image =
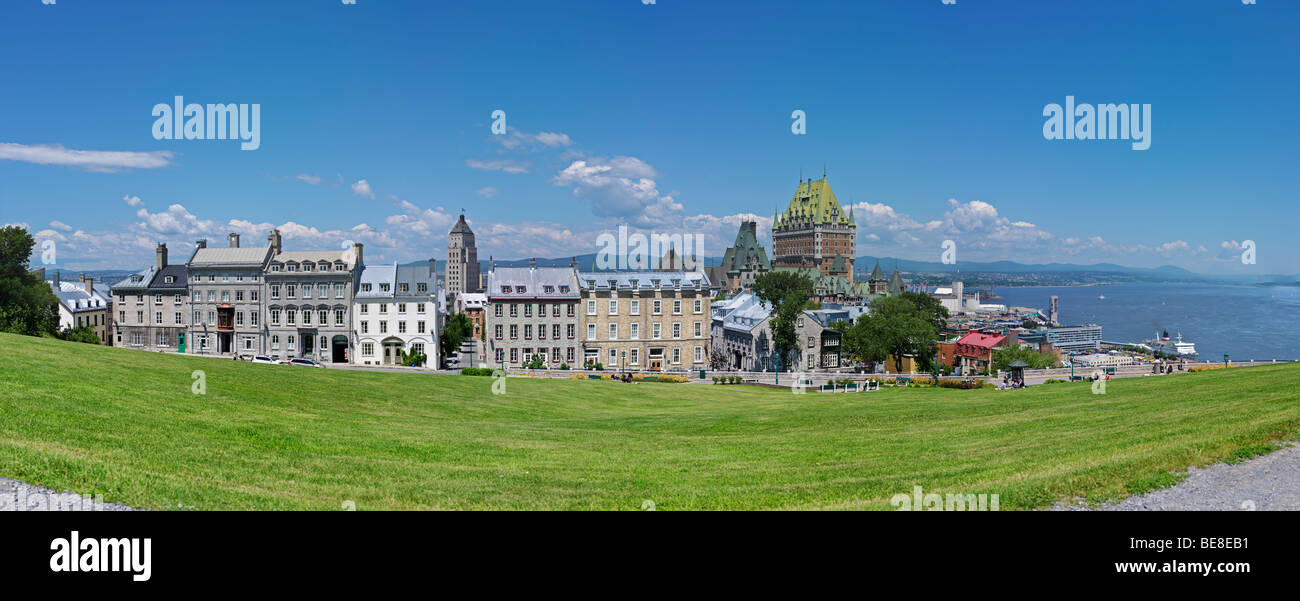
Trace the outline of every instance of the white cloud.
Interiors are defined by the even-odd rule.
[[[512,129],[508,134],[500,136],[493,136],[493,140],[499,143],[503,148],[510,150],[538,150],[544,148],[561,148],[571,146],[574,141],[566,134],[555,132],[541,132],[534,134],[527,133]]]
[[[57,220],[49,222],[49,226],[54,229],[65,232],[72,231],[73,228],[62,222]]]
[[[352,190],[355,195],[367,198],[373,199],[376,197],[366,179],[361,179],[354,183],[351,187]]]
[[[496,160],[482,161],[471,159],[465,161],[465,164],[473,169],[489,171],[501,171],[512,174],[528,173],[528,163],[511,160]]]
[[[495,196],[499,193],[498,189],[492,186],[488,186],[479,189],[475,191],[476,194],[484,198],[491,198]]]
[[[139,196],[124,195],[123,200],[128,206],[133,207],[140,207],[144,204],[141,200]]]
[[[680,216],[683,206],[670,195],[660,195],[655,180],[657,173],[650,165],[635,157],[617,156],[609,159],[599,158],[576,160],[552,178],[552,182],[558,186],[572,186],[573,196],[591,200],[593,213],[597,216],[629,220],[632,225],[651,227],[667,223]]]
[[[319,185],[325,181],[321,177],[304,173],[296,174],[295,178],[298,180],[311,185]]]
[[[0,159],[20,161],[45,165],[59,165],[75,167],[98,172],[113,172],[125,169],[151,169],[165,167],[173,164],[171,160],[174,155],[169,151],[138,152],[130,151],[92,151],[68,149],[60,145],[28,145],[0,142]]]

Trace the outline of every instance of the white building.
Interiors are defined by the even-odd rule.
[[[438,288],[434,259],[426,265],[367,265],[363,267],[353,298],[352,317],[352,340],[357,351],[351,358],[351,363],[367,365],[396,365],[401,363],[403,352],[424,354],[427,358],[426,366],[435,367],[439,365],[440,356],[438,346],[442,315],[445,311],[443,291]]]
[[[1076,366],[1081,367],[1106,367],[1130,365],[1134,364],[1134,359],[1131,355],[1115,354],[1088,354],[1073,357]]]

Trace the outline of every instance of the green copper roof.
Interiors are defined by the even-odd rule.
[[[885,278],[878,262],[877,262],[874,268],[869,277],[869,281],[885,281]]]
[[[800,183],[786,211],[778,215],[773,229],[788,225],[828,225],[856,227],[850,215],[845,213],[830,187],[825,177],[821,179],[805,181]]]
[[[770,270],[770,263],[765,250],[756,238],[756,222],[746,221],[741,224],[734,243],[732,247],[727,249],[722,262],[722,266],[727,272],[747,270],[756,265],[758,270],[763,271]]]

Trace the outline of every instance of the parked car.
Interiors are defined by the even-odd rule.
[[[314,361],[310,359],[300,358],[294,358],[289,361],[289,365],[294,365],[308,367],[323,368],[323,365]]]
[[[255,363],[272,364],[276,364],[279,363],[271,358],[271,357],[263,355],[256,355],[252,358],[251,362]]]

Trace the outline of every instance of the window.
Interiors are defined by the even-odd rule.
[[[369,313],[368,312],[368,306],[370,305],[364,304],[360,304],[360,314],[364,315]]]
[[[162,325],[163,321],[163,312],[155,312],[155,316],[154,323],[157,325]]]
[[[560,362],[561,358],[560,354],[561,352],[559,347],[552,348],[552,361],[556,363]]]
[[[216,297],[215,290],[207,290],[207,302],[216,302]]]
[[[271,350],[279,350],[280,340],[279,335],[272,335],[271,338]]]
[[[407,303],[397,303],[397,310],[398,314],[405,314],[407,311]]]
[[[271,285],[270,290],[271,294],[270,298],[277,301],[280,297],[280,285]]]
[[[618,315],[618,299],[611,298],[608,302],[608,315]]]
[[[617,350],[611,348],[608,353],[609,357],[609,364],[605,367],[614,367],[618,365],[618,359]]]
[[[694,306],[693,311],[697,314],[702,313],[702,299],[694,299]]]
[[[235,322],[236,326],[241,327],[244,325],[244,311],[238,311],[235,315]]]
[[[291,326],[296,324],[296,311],[292,309],[288,309],[285,311],[286,317],[286,323]]]
[[[546,337],[546,328],[545,324],[539,324],[537,327],[538,335],[538,339],[544,340]]]
[[[524,336],[525,340],[532,340],[532,325],[524,325]]]
[[[494,317],[502,317],[503,313],[502,304],[494,304]]]
[[[422,294],[427,293],[427,283],[417,283],[417,293]]]
[[[596,300],[592,299],[587,301],[587,314],[592,316],[596,315]]]
[[[158,305],[162,304],[162,295],[160,294],[155,294],[154,297],[154,305]]]
[[[639,339],[639,328],[640,324],[635,322],[630,324],[630,333],[629,338],[633,340]]]
[[[371,291],[372,285],[369,283],[364,283],[360,285],[363,292],[367,292]]]
[[[379,332],[382,334],[387,333],[388,329],[388,323],[385,319],[378,322],[380,327]]]
[[[702,322],[696,321],[694,324],[694,330],[693,337],[702,337]]]
[[[503,326],[499,324],[494,326],[494,335],[497,340],[501,340],[503,337]]]
[[[568,362],[573,363],[575,359],[575,351],[574,347],[568,347],[566,352]]]
[[[655,299],[652,303],[652,313],[655,315],[659,315],[662,313],[661,300]]]
[[[618,340],[618,324],[614,323],[610,323],[608,326],[608,340]]]
[[[158,332],[156,335],[156,346],[167,346],[167,338],[164,332]]]
[[[142,311],[137,311],[136,314],[136,321],[139,325],[144,323],[144,316],[143,318],[144,312]]]
[[[518,305],[514,303],[510,303],[510,308],[509,317],[517,317],[518,313]]]
[[[672,364],[680,364],[681,349],[675,346],[672,350]]]
[[[417,314],[425,314],[426,312],[426,304],[424,303],[417,303]]]
[[[380,303],[379,306],[379,313],[382,315],[386,315],[388,311],[388,307],[387,303]]]
[[[180,312],[175,312],[174,315],[174,323],[179,326],[182,322],[182,313]]]
[[[317,287],[317,297],[323,299],[328,298],[328,285],[325,283],[320,283]]]
[[[285,288],[286,294],[286,298],[291,299],[296,298],[296,284],[286,284]]]
[[[657,323],[652,323],[652,339],[661,339],[661,325],[663,324]]]
[[[567,324],[567,337],[572,340],[575,336],[575,324]]]
[[[340,283],[336,283],[334,286],[334,294],[335,298],[345,298],[345,284]]]
[[[312,284],[304,284],[302,287],[302,298],[307,299],[312,298]]]
[[[302,321],[303,325],[310,325],[312,322],[312,311],[309,309],[304,309],[302,312]]]
[[[421,320],[416,322],[417,324],[417,333],[422,334],[426,332],[426,322]]]
[[[510,348],[510,360],[513,364],[518,362],[518,348]]]
[[[388,292],[390,289],[390,285],[387,283],[381,283],[380,286],[380,291],[384,292]]]
[[[567,306],[566,304],[567,310],[567,316],[570,317],[574,317],[575,313],[575,305],[573,304],[568,304]]]
[[[360,321],[360,330],[362,334],[369,334],[368,327],[368,321]]]
[[[258,312],[254,311],[249,313],[250,322],[250,326],[255,328],[258,327],[259,316]]]
[[[271,325],[276,326],[280,325],[280,309],[276,308],[272,308],[270,311],[270,321]]]
[[[287,350],[292,351],[296,349],[296,336],[292,335],[287,335]]]
[[[367,342],[362,344],[362,352],[363,356],[373,356],[374,348],[373,343]]]
[[[412,350],[416,353],[420,354],[424,354],[424,344],[420,342],[412,343]]]
[[[587,340],[596,340],[596,324],[590,323],[587,327]]]
[[[693,360],[696,364],[702,362],[703,353],[701,345],[694,347],[694,355]]]
[[[814,337],[809,336],[811,337],[807,337],[807,348],[814,348],[814,341],[815,341]]]
[[[511,339],[518,339],[518,325],[511,323],[509,331]]]
[[[681,322],[674,322],[672,325],[672,337],[675,339],[679,339],[681,336]]]
[[[398,291],[401,293],[409,293],[409,284],[404,282],[398,284]]]
[[[673,315],[681,315],[681,299],[673,299]]]
[[[324,326],[328,324],[328,309],[318,309],[318,325]]]
[[[529,303],[524,305],[524,317],[532,317],[532,305],[533,304]]]
[[[638,365],[639,361],[639,349],[631,349],[629,353],[629,365]]]
[[[406,333],[407,327],[407,322],[404,320],[400,320],[398,323],[398,333]]]
[[[335,309],[334,313],[335,315],[335,325],[340,326],[344,325],[345,319],[345,315],[346,311],[342,309]]]
[[[630,299],[630,308],[629,315],[640,315],[639,311],[640,303],[639,299]]]
[[[560,324],[552,324],[552,339],[559,339],[561,335],[560,334]]]

